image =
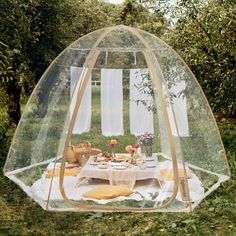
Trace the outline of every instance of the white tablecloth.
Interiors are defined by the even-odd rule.
[[[126,186],[128,185],[132,188],[137,180],[153,179],[157,179],[158,181],[163,179],[160,174],[160,171],[157,157],[154,157],[152,161],[148,161],[144,164],[143,165],[144,169],[136,165],[132,165],[130,164],[127,168],[120,170],[116,169],[116,165],[122,166],[122,164],[120,163],[116,163],[108,162],[107,167],[106,169],[100,169],[99,167],[99,163],[95,162],[94,161],[92,157],[87,161],[86,165],[81,169],[81,170],[77,177],[78,179],[78,184],[77,182],[78,186],[84,178],[87,179],[93,179],[91,178],[109,180],[111,184],[120,181],[121,184],[121,182],[126,180],[127,183]]]

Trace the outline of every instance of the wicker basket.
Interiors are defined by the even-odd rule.
[[[72,145],[68,146],[67,155],[67,161],[70,163],[79,163],[80,166],[83,166],[85,161],[92,155],[96,155],[102,152],[100,149],[95,148],[91,148],[91,144],[88,142],[84,143],[81,143],[76,145]],[[83,160],[83,156],[85,156],[85,160]]]

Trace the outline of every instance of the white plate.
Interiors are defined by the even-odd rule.
[[[94,166],[98,165],[102,165],[99,163],[93,162],[95,163],[89,163],[89,165],[94,165]]]
[[[115,162],[109,161],[107,164],[112,167],[121,166],[121,162]]]
[[[152,164],[147,164],[146,167],[149,168],[155,168],[157,166]]]
[[[98,165],[98,168],[101,169],[107,169],[107,165]]]
[[[122,166],[115,166],[112,168],[119,170],[123,170],[127,168],[128,167]]]

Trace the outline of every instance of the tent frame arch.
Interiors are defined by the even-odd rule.
[[[164,96],[162,91],[160,81],[155,72],[152,61],[152,57],[157,58],[153,54],[147,42],[139,33],[136,29],[123,25],[119,25],[107,29],[99,38],[95,43],[91,49],[89,54],[87,57],[89,61],[92,52],[94,51],[93,57],[89,64],[88,69],[85,74],[80,87],[78,93],[75,106],[70,122],[67,134],[61,162],[60,177],[59,185],[60,187],[60,191],[62,195],[64,200],[68,203],[75,206],[87,209],[106,210],[110,210],[125,211],[129,210],[136,211],[157,211],[157,210],[168,206],[174,201],[178,191],[178,173],[176,152],[172,136],[170,123],[167,112],[166,105],[164,100]],[[106,206],[86,206],[78,202],[70,200],[66,195],[64,188],[64,177],[65,167],[67,148],[69,145],[71,139],[72,133],[76,118],[86,86],[90,77],[92,70],[101,51],[97,47],[101,41],[105,38],[107,34],[116,29],[123,29],[128,31],[137,37],[141,41],[145,48],[142,52],[144,56],[153,81],[158,91],[159,97],[161,102],[161,106],[163,110],[165,123],[167,128],[168,142],[169,143],[172,157],[174,177],[174,190],[172,195],[169,201],[161,206],[155,207],[151,209],[145,209],[125,207],[121,207],[117,208]],[[175,114],[171,103],[171,108],[173,113],[175,125],[178,133],[178,129]],[[190,198],[188,193],[189,211],[192,210]],[[48,208],[49,198],[50,200],[51,185],[50,188],[47,206]],[[183,161],[184,170],[186,175],[186,170]],[[158,62],[156,61],[156,62],[158,66]],[[168,95],[169,97],[169,90]]]

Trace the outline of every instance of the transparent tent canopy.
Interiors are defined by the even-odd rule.
[[[57,211],[174,211],[192,211],[200,202],[223,182],[229,179],[229,170],[225,152],[217,126],[208,103],[196,79],[185,63],[176,52],[159,38],[139,29],[120,25],[95,31],[77,40],[68,47],[56,58],[43,75],[30,97],[15,133],[8,155],[3,173],[22,188],[26,193],[46,210]]]

